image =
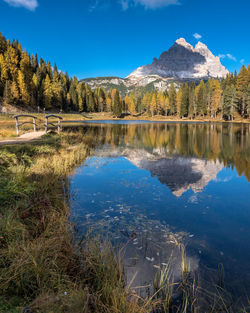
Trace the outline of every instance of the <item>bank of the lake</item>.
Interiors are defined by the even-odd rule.
[[[79,133],[62,133],[58,135],[45,135],[39,143],[20,145],[5,146],[0,148],[0,243],[0,312],[43,312],[129,312],[134,313],[151,311],[157,303],[148,299],[143,300],[133,296],[133,292],[125,288],[123,272],[119,256],[115,254],[109,243],[100,242],[97,238],[86,239],[80,244],[75,243],[75,231],[69,220],[70,210],[68,200],[68,176],[76,166],[80,165],[90,153],[95,142],[90,138]]]
[[[179,122],[202,123],[245,123],[250,123],[250,119],[244,119],[239,117],[232,121],[227,121],[223,119],[219,118],[211,118],[198,116],[194,119],[186,118],[182,119],[175,116],[165,116],[161,115],[149,116],[148,114],[126,115],[121,118],[114,117],[112,113],[107,112],[91,113],[65,113],[49,112],[48,114],[55,114],[61,117],[63,125],[73,122],[93,121],[95,120],[102,121],[126,121],[167,122]],[[13,117],[16,114],[6,114],[0,113],[0,140],[10,139],[17,137],[16,132],[16,126]],[[30,113],[38,119],[36,121],[38,130],[44,130],[45,117],[47,114],[43,113]],[[33,126],[28,124],[20,129],[20,135],[28,131],[32,131]],[[29,121],[29,118],[22,118],[22,121]]]

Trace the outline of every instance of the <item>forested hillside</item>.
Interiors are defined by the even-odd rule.
[[[141,89],[136,89],[122,98],[117,89],[110,89],[107,93],[103,87],[92,90],[85,82],[79,82],[76,77],[70,78],[67,73],[60,72],[55,64],[52,68],[50,62],[45,62],[41,57],[39,61],[37,55],[30,55],[22,49],[21,44],[15,40],[11,42],[3,37],[0,32],[0,95],[2,104],[13,104],[36,111],[60,111],[67,112],[71,111],[80,112],[112,112],[115,116],[119,116],[123,113],[135,114],[145,112],[152,116],[156,115],[175,116],[183,118],[193,118],[200,116],[212,118],[221,117],[227,120],[232,120],[237,117],[250,118],[250,66],[247,68],[243,65],[239,73],[228,74],[226,78],[221,80],[211,79],[206,82],[202,81],[197,85],[184,83],[178,89],[173,82],[168,90],[154,91],[143,93]]]

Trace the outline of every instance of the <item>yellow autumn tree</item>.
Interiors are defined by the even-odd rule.
[[[44,90],[44,101],[45,107],[46,109],[50,109],[52,106],[52,102],[53,94],[51,82],[49,75],[47,74],[45,79],[43,88]]]
[[[142,100],[142,104],[144,109],[145,110],[149,111],[151,100],[151,95],[148,91],[144,96]]]
[[[157,114],[163,114],[161,113],[165,112],[165,98],[163,93],[161,92],[159,92],[157,96],[158,100],[157,102],[159,105],[157,107]]]
[[[170,109],[170,104],[169,97],[165,97],[165,115],[168,115],[170,111],[171,107]]]
[[[125,98],[124,99],[125,107],[125,111],[128,111],[129,110],[130,102],[130,97],[126,94]]]
[[[155,93],[154,93],[152,97],[152,99],[150,105],[150,111],[152,116],[154,116],[156,112],[157,108],[157,99]]]
[[[180,88],[177,93],[176,98],[177,114],[178,117],[180,117],[181,104],[182,98],[182,92],[181,88]]]
[[[0,78],[3,83],[4,81],[8,80],[9,77],[8,72],[7,64],[6,62],[3,54],[0,54]]]
[[[30,99],[31,100],[26,83],[25,82],[24,76],[21,70],[18,70],[18,75],[17,80],[20,93],[20,97],[24,105],[25,104],[27,107],[30,103]]]
[[[4,55],[5,60],[7,67],[7,69],[10,75],[12,80],[17,80],[18,72],[18,56],[16,50],[10,45],[9,45]]]
[[[218,80],[213,80],[212,84],[212,88],[213,92],[212,91],[211,108],[211,116],[212,118],[216,118],[216,117],[221,105],[221,101],[222,93],[223,92],[221,88],[220,83]]]
[[[137,114],[136,113],[136,111],[135,100],[133,92],[132,91],[129,97],[130,98],[129,100],[129,104],[128,109],[131,115]]]
[[[20,96],[19,90],[16,82],[14,80],[11,85],[11,101],[15,104],[17,104],[19,100]]]

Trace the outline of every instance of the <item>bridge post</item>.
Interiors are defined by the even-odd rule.
[[[48,118],[46,115],[45,120],[45,131],[47,134],[48,128]]]
[[[61,130],[61,121],[62,120],[58,119],[58,134]]]
[[[61,127],[61,121],[63,118],[57,115],[51,114],[50,115],[46,115],[45,118],[45,132],[47,133],[49,125],[52,125],[53,127],[57,127],[58,132],[60,132],[62,128]],[[55,122],[49,122],[48,120],[49,118],[53,118],[53,117],[57,119],[58,119],[58,121],[57,125],[55,124],[53,123]]]
[[[16,121],[16,128],[17,136],[19,136],[19,127],[18,120],[18,116],[15,117]]]
[[[33,126],[35,132],[36,130],[36,122],[34,117],[33,119]]]
[[[32,115],[26,114],[18,114],[20,115],[16,115],[12,117],[15,118],[16,122],[16,130],[17,136],[19,136],[19,132],[20,126],[21,126],[25,124],[32,124],[33,126],[34,131],[36,131],[36,117]],[[32,118],[33,120],[33,122],[29,121],[20,122],[19,124],[19,118],[22,118],[20,117],[25,117]]]

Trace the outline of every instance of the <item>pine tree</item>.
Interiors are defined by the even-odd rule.
[[[176,99],[177,115],[179,117],[181,117],[181,110],[182,94],[182,90],[180,87],[177,93]]]
[[[150,111],[152,116],[154,116],[156,114],[157,110],[157,100],[156,95],[154,92],[153,94],[150,106]]]
[[[36,72],[39,66],[38,59],[38,57],[36,53],[34,57],[34,55],[32,55],[32,68],[33,72]]]
[[[122,111],[122,107],[121,100],[118,90],[115,90],[114,98],[113,103],[113,112],[114,116],[119,117],[121,116]]]
[[[189,98],[189,88],[187,84],[188,83],[184,83],[181,88],[182,90],[181,102],[180,109],[180,116],[182,117],[186,117],[188,114]]]
[[[62,111],[63,101],[62,97],[63,91],[62,85],[61,83],[59,74],[57,70],[56,64],[55,63],[53,74],[53,78],[51,83],[51,87],[53,96],[52,100],[53,106],[61,109]]]
[[[176,102],[176,91],[175,87],[173,83],[171,83],[170,88],[168,94],[169,92],[169,97],[170,109],[170,113],[171,115],[175,115],[177,111]]]
[[[237,78],[236,86],[238,101],[239,110],[241,114],[242,117],[245,117],[246,113],[247,106],[246,102],[247,96],[247,91],[250,80],[249,75],[249,73],[245,66],[243,65],[240,70],[239,74]]]
[[[20,70],[21,70],[24,76],[25,81],[26,85],[30,84],[30,83],[32,79],[33,74],[32,69],[30,58],[26,52],[23,52],[21,56],[20,66]]]
[[[149,92],[147,91],[142,100],[142,104],[143,110],[147,111],[148,113],[150,110],[151,96]]]
[[[135,115],[136,113],[136,108],[134,94],[132,91],[129,96],[128,108],[128,112],[129,111],[131,115]]]
[[[206,114],[207,110],[207,104],[206,89],[203,79],[198,86],[197,86],[195,91],[196,95],[196,100],[197,114],[205,116],[204,115]]]
[[[0,54],[0,79],[3,83],[10,78],[8,73],[8,69],[7,64],[6,62],[3,54]]]
[[[50,62],[46,62],[48,63],[45,65],[46,70],[46,74],[48,74],[51,81],[53,76],[52,72],[52,68]]]
[[[31,86],[32,94],[31,92],[32,96],[32,105],[35,106],[35,105],[39,106],[38,92],[39,90],[38,79],[36,73],[34,73],[32,79]]]
[[[129,111],[130,105],[130,98],[128,94],[127,93],[124,99],[124,110],[125,112]]]
[[[196,112],[195,97],[195,85],[194,83],[190,85],[189,90],[189,99],[188,112],[188,116],[192,119],[196,116]]]
[[[223,103],[223,117],[229,120],[233,120],[234,118],[234,114],[237,108],[237,104],[236,87],[233,85],[229,86],[227,86],[224,92]]]
[[[157,108],[158,114],[165,114],[165,98],[163,92],[159,92],[157,96],[157,104],[158,102]]]
[[[217,80],[213,80],[212,83],[212,91],[211,108],[211,116],[212,118],[216,117],[220,107],[221,107],[222,91],[221,87],[220,86],[220,82]]]
[[[47,74],[43,85],[45,86],[43,86],[44,92],[44,99],[45,109],[51,109],[52,107],[53,92],[52,90],[51,81],[49,75]]]
[[[3,102],[6,104],[10,104],[11,102],[12,97],[11,94],[11,82],[10,80],[6,80],[5,83],[4,91],[3,96]]]
[[[4,54],[5,50],[6,52],[7,46],[7,42],[5,38],[0,31],[0,54]]]
[[[11,101],[13,104],[17,104],[20,98],[20,95],[18,87],[16,82],[14,81],[12,81],[11,88]]]
[[[70,109],[76,111],[77,111],[79,107],[78,106],[78,96],[76,88],[77,88],[78,83],[78,79],[75,77],[74,76],[72,80],[71,78],[70,84],[69,91],[71,102]],[[87,94],[87,91],[86,92]]]
[[[4,55],[5,61],[7,66],[7,70],[9,74],[10,79],[13,80],[17,80],[18,70],[18,56],[16,50],[10,45],[9,45]]]
[[[213,85],[214,81],[213,79],[209,79],[206,84],[206,98],[207,114],[211,116],[212,116],[212,105],[213,89]]]
[[[106,93],[104,88],[102,86],[99,91],[98,97],[99,111],[101,112],[105,111],[106,107]]]
[[[95,112],[95,104],[94,97],[92,92],[89,92],[88,96],[87,94],[87,108],[88,112]]]
[[[17,79],[18,85],[20,92],[20,97],[22,102],[25,106],[29,106],[31,101],[31,99],[25,80],[25,78],[21,70],[18,70],[18,77]]]
[[[167,117],[169,115],[170,111],[170,104],[169,97],[167,96],[165,96],[165,108],[164,113]]]

